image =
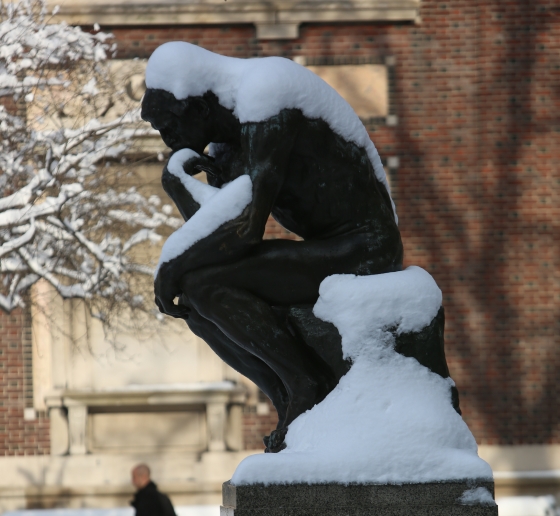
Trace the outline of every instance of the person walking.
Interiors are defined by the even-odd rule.
[[[135,509],[135,516],[176,516],[173,506],[168,496],[159,491],[156,484],[151,479],[151,473],[149,467],[145,464],[138,464],[131,471],[132,483],[137,490],[131,504]]]

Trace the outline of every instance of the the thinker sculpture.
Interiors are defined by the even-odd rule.
[[[156,303],[162,312],[184,320],[228,364],[255,382],[271,399],[279,414],[278,428],[264,441],[271,455],[255,454],[244,459],[224,487],[221,514],[365,515],[414,514],[470,514],[497,516],[491,468],[477,456],[476,442],[460,415],[457,390],[449,375],[444,352],[444,317],[441,291],[429,273],[414,265],[402,271],[403,250],[393,205],[379,156],[363,125],[348,104],[316,75],[289,60],[278,58],[242,60],[223,57],[185,43],[167,43],[155,51],[148,64],[142,115],[160,134],[173,153],[163,171],[162,184],[187,222],[167,239],[157,268],[155,284]],[[262,240],[269,214],[304,241]],[[205,170],[209,185],[190,177]]]
[[[155,282],[156,303],[163,313],[186,320],[191,330],[207,342],[225,362],[257,384],[272,401],[280,416],[277,430],[266,440],[268,452],[281,450],[287,427],[296,417],[323,400],[339,381],[329,365],[287,327],[277,308],[316,303],[321,282],[332,274],[372,275],[402,270],[403,248],[381,161],[363,125],[347,103],[331,88],[311,72],[287,59],[275,58],[244,60],[222,57],[186,43],[169,43],[157,49],[150,60],[146,74],[147,89],[142,104],[142,118],[151,124],[174,153],[185,148],[194,151],[183,169],[189,176],[205,170],[210,186],[219,187],[245,174],[251,178],[252,198],[241,214],[160,265]],[[178,175],[164,167],[162,185],[187,221],[201,208]],[[302,237],[303,241],[263,240],[266,222],[270,214],[285,228]],[[210,155],[202,154],[210,144]]]

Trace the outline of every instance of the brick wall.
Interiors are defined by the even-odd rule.
[[[559,205],[560,175],[558,171],[560,120],[560,8],[553,0],[422,0],[421,23],[302,25],[299,40],[258,42],[253,26],[102,27],[113,31],[119,45],[119,57],[148,57],[159,44],[169,40],[188,40],[216,52],[239,57],[278,55],[289,57],[303,55],[316,60],[355,62],[392,56],[396,58],[391,100],[399,120],[397,127],[368,126],[382,157],[400,156],[400,167],[391,177],[405,249],[405,263],[424,266],[436,279],[444,293],[447,318],[446,337],[449,366],[460,391],[464,416],[480,444],[560,443],[560,258]],[[247,446],[256,441],[249,426],[267,434],[275,423],[270,419],[254,420],[245,415]],[[16,391],[5,402],[13,412],[19,439],[25,432]],[[2,338],[2,350],[17,364],[19,342],[15,336]],[[270,225],[268,235],[280,235],[283,229]],[[1,372],[3,390],[10,389],[5,371]],[[17,315],[0,317],[4,325]],[[0,414],[5,422],[8,408],[4,405]]]
[[[10,315],[0,310],[0,456],[49,454],[50,450],[49,423],[45,413],[37,414],[34,420],[24,421],[24,409],[33,407],[31,319],[29,310],[16,309]],[[11,96],[0,96],[0,104],[11,114],[23,115],[21,102],[16,102]],[[11,188],[17,188],[17,184],[11,184]]]
[[[560,120],[560,9],[556,2],[544,0],[452,0],[422,0],[421,24],[358,24],[302,25],[299,40],[258,42],[253,26],[201,27],[111,28],[119,44],[119,57],[147,57],[159,44],[169,40],[189,40],[210,50],[237,57],[280,55],[288,57],[303,55],[316,60],[355,62],[395,56],[396,62],[391,98],[400,123],[395,127],[371,126],[371,135],[383,158],[392,155],[400,156],[400,167],[391,177],[405,249],[405,263],[423,266],[434,276],[443,291],[447,317],[446,337],[449,366],[460,392],[464,416],[480,444],[560,443],[560,263],[559,200],[560,175],[558,171]]]
[[[31,337],[30,313],[26,310],[16,309],[9,315],[0,310],[0,455],[33,455],[48,454],[50,451],[49,422],[45,414],[39,413],[35,419],[28,421],[24,420],[24,409],[32,406]]]
[[[276,428],[278,421],[278,415],[272,404],[262,392],[260,396],[268,408],[268,410],[261,414],[258,411],[256,406],[245,406],[242,421],[243,429],[242,427],[243,437],[244,449],[251,450],[264,450],[263,437],[269,435]]]

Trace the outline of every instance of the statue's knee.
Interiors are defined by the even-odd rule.
[[[212,305],[213,301],[215,289],[213,286],[208,283],[206,275],[201,271],[195,271],[185,275],[182,279],[181,288],[186,299],[186,303],[204,316],[207,310],[208,306]]]
[[[186,296],[190,298],[190,293],[196,286],[196,272],[190,272],[186,274],[181,278],[181,289]]]
[[[195,309],[190,311],[188,319],[186,320],[187,324],[192,332],[197,336],[204,339],[205,334],[204,330],[205,324],[205,320],[207,322]]]

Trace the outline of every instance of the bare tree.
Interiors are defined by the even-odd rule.
[[[171,216],[171,206],[161,204],[159,197],[144,195],[132,184],[129,168],[117,166],[130,152],[135,138],[145,130],[139,128],[139,113],[111,73],[106,60],[108,52],[115,51],[109,44],[112,35],[99,32],[91,34],[62,23],[51,23],[43,0],[19,0],[0,4],[0,160],[0,308],[8,312],[24,303],[24,293],[41,278],[49,282],[63,298],[79,298],[84,300],[92,315],[108,323],[114,311],[123,307],[142,312],[152,312],[152,298],[144,295],[152,280],[153,268],[146,257],[145,244],[160,241],[159,231],[178,227],[181,221]]]

